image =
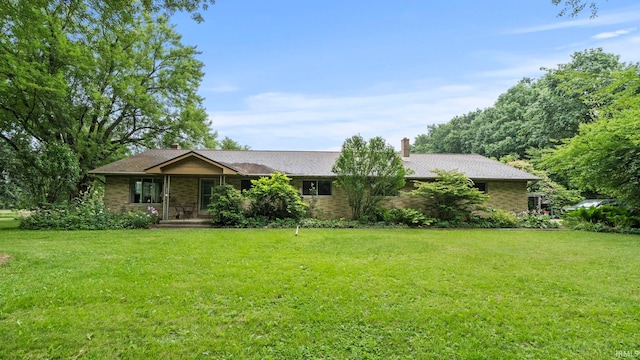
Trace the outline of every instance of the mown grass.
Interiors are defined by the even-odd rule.
[[[10,219],[14,219],[18,217],[19,213],[17,211],[9,210],[0,210],[0,220]]]
[[[558,231],[432,230],[302,230],[297,238],[292,230],[142,230],[120,231],[17,231],[8,227],[0,231],[0,254],[10,255],[9,262],[0,266],[0,359],[27,358],[139,359],[143,358],[288,359],[326,358],[351,359],[481,358],[486,359],[610,358],[640,350],[640,240],[639,236]]]

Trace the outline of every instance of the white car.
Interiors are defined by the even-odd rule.
[[[611,199],[588,199],[583,201],[582,201],[574,205],[565,207],[562,208],[563,211],[570,211],[582,208],[599,207],[605,205],[614,205],[615,201]]]

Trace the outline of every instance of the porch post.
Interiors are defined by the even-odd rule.
[[[165,175],[164,178],[164,184],[163,188],[164,188],[163,210],[163,220],[168,220],[168,218],[170,206],[169,202],[170,198],[169,193],[170,195],[170,175]]]

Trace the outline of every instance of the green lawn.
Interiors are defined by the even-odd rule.
[[[0,253],[11,256],[0,268],[0,359],[78,359],[208,359],[308,359],[312,358],[359,359],[428,359],[432,358],[535,359],[579,358],[596,359],[638,355],[640,344],[640,236],[557,231],[431,230],[302,230],[297,238],[292,230],[154,230],[89,232],[17,231],[14,222],[0,222]]]

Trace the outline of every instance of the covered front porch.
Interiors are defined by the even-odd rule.
[[[215,186],[227,183],[227,175],[236,177],[241,174],[236,170],[203,157],[195,153],[191,152],[145,170],[148,175],[162,176],[163,182],[162,220],[164,224],[185,223],[196,223],[200,221],[208,221],[207,207],[210,201],[211,191]]]

